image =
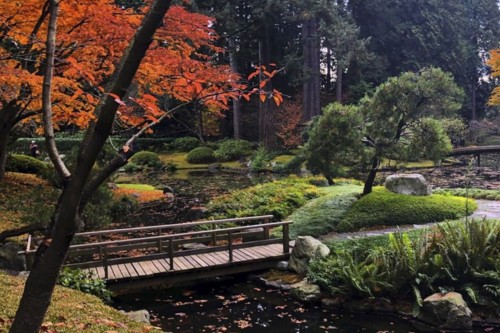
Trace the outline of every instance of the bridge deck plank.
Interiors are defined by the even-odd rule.
[[[265,259],[283,255],[283,244],[270,244],[246,248],[233,249],[233,262],[229,263],[229,255],[228,251],[221,251],[175,257],[174,260],[174,271],[170,270],[170,266],[169,259],[162,259],[146,260],[122,264],[115,264],[108,266],[108,280],[136,279],[161,274],[177,273],[186,271],[191,271],[195,274],[197,270],[209,268],[211,269],[232,264],[256,262]],[[105,269],[100,265],[99,267],[89,268],[87,270],[92,272],[100,278],[105,278]]]

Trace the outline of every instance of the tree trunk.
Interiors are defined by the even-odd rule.
[[[372,190],[376,175],[378,171],[380,165],[380,161],[379,158],[375,156],[373,159],[371,168],[365,183],[363,191],[363,195],[366,195],[372,192]]]
[[[233,114],[233,139],[241,139],[240,129],[240,125],[241,119],[240,121],[241,109],[241,103],[238,99],[232,98]],[[234,73],[239,73],[238,69],[238,65],[236,59],[236,43],[233,37],[229,37],[228,41],[229,45],[229,60],[231,68]]]
[[[48,232],[44,242],[37,251],[35,262],[32,270],[26,282],[24,291],[12,326],[10,330],[11,333],[38,333],[51,299],[60,269],[72,240],[77,230],[77,214],[83,190],[96,159],[111,131],[118,105],[109,94],[107,98],[103,98],[96,110],[97,122],[87,131],[74,173],[61,194],[60,201],[53,218],[54,222],[53,227]],[[126,93],[139,66],[151,42],[156,29],[163,23],[163,17],[170,6],[171,0],[156,0],[152,5],[141,26],[137,31],[130,45],[117,68],[107,91],[122,98]]]
[[[259,140],[267,150],[272,151],[277,150],[277,140],[275,124],[275,109],[273,101],[269,97],[272,93],[272,84],[269,80],[266,85],[262,89],[264,90],[260,93],[266,93],[266,98],[264,102],[260,101],[259,116]],[[269,70],[271,61],[270,56],[271,47],[270,42],[270,28],[268,22],[264,22],[262,29],[263,30],[262,39],[259,43],[259,56],[261,65],[266,67],[266,70]],[[262,73],[260,77],[261,82],[264,79]]]
[[[476,120],[477,115],[476,114],[476,83],[472,82],[471,93],[471,120]]]
[[[15,126],[17,118],[16,118],[19,112],[18,108],[16,107],[14,103],[9,103],[3,106],[0,110],[0,182],[5,176],[6,161],[8,153],[8,149],[9,135],[13,127]]]
[[[343,68],[339,65],[337,65],[337,69],[336,72],[337,76],[336,85],[336,101],[341,104],[342,104],[342,86],[343,72]]]
[[[317,21],[315,17],[311,17],[304,22],[302,27],[303,41],[303,74],[304,78],[303,89],[303,121],[308,121],[313,117],[321,114],[320,105],[320,62],[319,39],[317,33]]]

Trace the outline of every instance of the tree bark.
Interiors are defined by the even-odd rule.
[[[321,114],[320,103],[320,61],[319,40],[317,32],[317,21],[315,17],[311,17],[306,19],[302,26],[303,42],[303,73],[304,77],[303,90],[303,121],[308,121],[313,117]]]
[[[343,70],[342,66],[338,65],[337,64],[336,77],[337,75],[336,86],[336,101],[341,104],[342,104],[342,84],[343,74]]]
[[[12,326],[10,330],[11,333],[37,333],[39,330],[50,302],[59,271],[71,242],[77,229],[77,216],[83,190],[96,159],[111,131],[118,105],[112,96],[102,99],[96,110],[97,122],[88,130],[80,153],[77,159],[77,163],[74,174],[64,188],[60,198],[60,204],[54,215],[54,226],[48,231],[43,245],[38,248],[33,268],[26,282],[25,288]],[[107,91],[117,95],[122,98],[125,94],[151,42],[156,29],[163,23],[163,18],[171,3],[169,0],[156,0],[149,11],[117,67]]]
[[[241,119],[240,121],[241,109],[241,103],[237,98],[233,98],[232,102],[233,110],[233,139],[241,139],[240,129],[240,125]],[[229,60],[231,68],[234,73],[239,73],[238,69],[238,65],[236,59],[236,43],[233,37],[228,37],[229,51]]]
[[[266,98],[264,102],[260,101],[259,116],[259,140],[267,150],[272,151],[277,150],[277,140],[275,124],[275,112],[274,104],[269,96],[272,94],[273,87],[271,81],[268,81],[261,92],[265,94]],[[270,37],[270,29],[269,22],[263,22],[262,31],[262,39],[259,43],[259,56],[261,65],[266,67],[266,70],[269,70],[271,61],[270,56],[271,52]],[[265,78],[261,73],[260,78],[261,83]]]
[[[380,165],[380,159],[376,156],[374,156],[372,161],[372,165],[363,189],[363,195],[367,195],[367,194],[371,193],[375,179],[377,173]]]

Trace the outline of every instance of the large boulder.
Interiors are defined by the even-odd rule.
[[[326,257],[330,252],[329,248],[318,240],[310,236],[299,236],[296,240],[292,251],[290,256],[289,265],[289,269],[301,275],[306,273],[308,269],[309,260],[319,258]]]
[[[454,292],[449,292],[445,294],[437,293],[432,295],[424,299],[423,304],[423,308],[418,317],[422,321],[443,330],[472,330],[472,312],[468,307],[461,294]]]
[[[302,281],[291,285],[290,295],[296,299],[302,302],[311,303],[315,303],[320,301],[321,297],[321,291],[318,285],[308,283],[305,279]]]
[[[431,195],[431,189],[424,177],[420,174],[395,174],[387,177],[385,181],[385,186],[389,191],[400,194],[419,196],[426,196]]]

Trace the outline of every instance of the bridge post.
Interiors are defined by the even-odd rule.
[[[228,231],[228,237],[229,245],[228,243],[229,257],[229,261],[232,262],[233,262],[233,243],[232,245],[233,240],[233,236],[232,231]]]
[[[217,240],[216,235],[216,224],[214,224],[216,223],[212,224],[212,246],[214,246],[215,248]]]
[[[173,254],[174,250],[173,243],[173,239],[171,238],[169,238],[169,258],[170,270],[174,270],[174,259]]]
[[[103,264],[105,275],[105,279],[108,279],[108,271],[107,256],[106,249],[102,249],[104,248],[102,246],[98,246],[99,256],[100,260],[104,263]]]
[[[266,240],[270,238],[270,231],[269,227],[265,226],[264,227],[264,239],[266,239]],[[266,217],[264,220],[264,224],[266,225],[266,224],[270,223],[270,219]]]
[[[289,224],[284,224],[283,227],[283,252],[286,254],[290,253],[289,244],[290,241],[289,236]]]

